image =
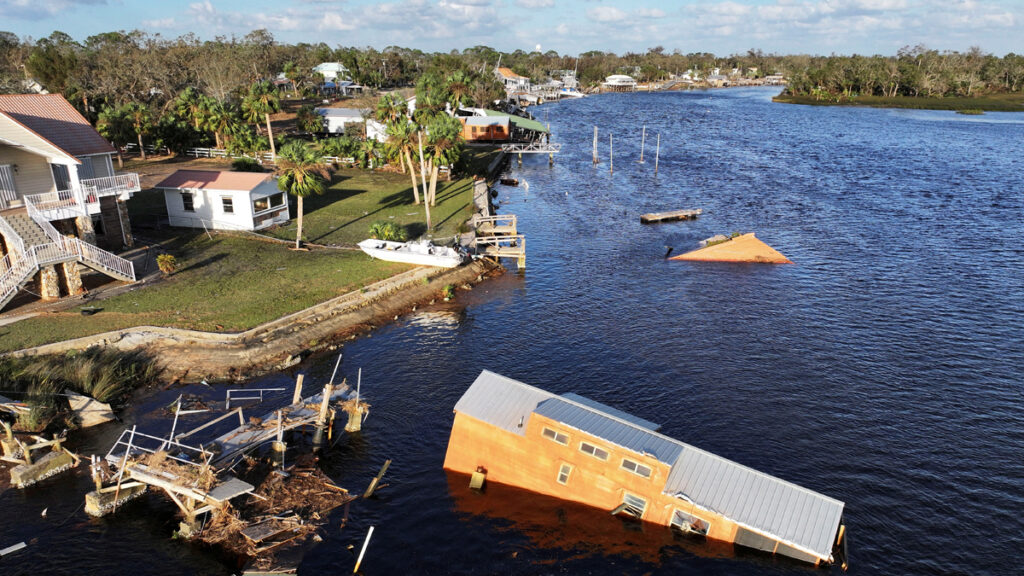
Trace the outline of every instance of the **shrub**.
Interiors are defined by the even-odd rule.
[[[253,158],[247,157],[241,157],[232,161],[232,170],[242,172],[263,172],[263,168],[258,161]]]
[[[407,233],[405,228],[393,222],[376,222],[370,226],[369,231],[371,238],[388,241],[395,241],[402,242],[407,239]]]
[[[166,276],[174,273],[177,268],[177,263],[175,257],[170,254],[161,254],[157,256],[156,261],[158,267]]]
[[[449,284],[444,287],[442,291],[442,295],[445,300],[449,300],[455,296],[455,285]]]

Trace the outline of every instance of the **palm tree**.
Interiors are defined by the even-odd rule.
[[[174,102],[174,111],[180,117],[190,119],[197,130],[201,129],[203,110],[206,103],[205,96],[194,87],[190,86],[180,93],[178,95]]]
[[[129,140],[133,134],[131,121],[127,117],[123,108],[106,107],[99,115],[97,125],[97,131],[105,138],[115,144],[119,164],[119,168],[123,168],[123,163],[122,148]]]
[[[276,152],[269,115],[280,110],[280,103],[276,89],[268,82],[261,81],[252,85],[248,95],[243,99],[242,107],[246,120],[258,125],[260,117],[265,118],[272,157],[276,156]]]
[[[234,116],[228,106],[221,102],[211,98],[207,104],[204,121],[204,127],[214,132],[217,149],[226,147],[225,139],[223,136],[234,122]]]
[[[137,137],[141,155],[143,160],[147,159],[143,142],[143,134],[148,133],[151,126],[152,117],[147,106],[143,104],[135,102],[131,102],[124,107],[125,115],[130,121]]]
[[[297,198],[297,219],[296,248],[301,248],[301,242],[303,226],[303,199],[307,196],[314,194],[322,194],[325,190],[330,174],[330,170],[326,164],[322,163],[316,152],[305,142],[293,140],[287,143],[282,149],[281,155],[277,159],[277,169],[275,173],[280,190],[293,195]]]
[[[415,166],[412,159],[411,152],[414,146],[414,135],[416,131],[415,127],[407,120],[387,125],[388,144],[394,148],[399,154],[403,167],[404,172],[407,163],[411,180],[414,197],[414,203],[418,205],[420,202],[416,176]]]
[[[448,94],[448,103],[450,103],[453,110],[456,110],[464,104],[467,100],[472,87],[472,82],[471,77],[461,70],[457,70],[446,78],[446,86]]]
[[[427,134],[427,142],[431,152],[431,175],[429,192],[426,193],[427,199],[431,205],[436,205],[436,183],[440,165],[446,165],[450,166],[455,163],[461,153],[463,144],[461,123],[456,119],[443,113],[433,115],[428,125]]]
[[[384,94],[379,100],[375,112],[375,119],[386,125],[390,125],[399,121],[407,119],[407,105],[405,99],[397,93]]]

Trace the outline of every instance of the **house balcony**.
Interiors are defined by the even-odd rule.
[[[122,200],[127,199],[130,194],[141,190],[138,174],[132,173],[125,173],[110,177],[83,179],[80,186],[54,192],[24,196],[23,199],[30,216],[50,221],[67,219],[99,213],[100,209],[100,198],[114,196]]]

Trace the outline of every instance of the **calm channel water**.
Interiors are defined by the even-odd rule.
[[[394,459],[379,499],[356,503],[344,531],[337,511],[322,543],[307,553],[300,574],[348,574],[368,526],[377,526],[362,569],[367,574],[811,574],[800,564],[670,537],[650,525],[639,531],[607,515],[504,489],[471,496],[465,477],[448,478],[441,468],[455,401],[485,367],[556,392],[577,392],[664,425],[664,433],[846,502],[852,574],[1018,574],[1024,521],[1024,197],[1019,160],[1024,156],[1024,117],[997,113],[972,118],[944,112],[802,107],[770,103],[773,90],[737,89],[712,92],[611,95],[542,106],[534,110],[564,145],[552,169],[545,158],[529,158],[513,175],[529,181],[529,189],[499,187],[502,213],[515,213],[528,240],[529,267],[459,294],[457,306],[421,311],[345,346],[342,370],[351,382],[362,366],[364,394],[374,406],[361,436],[347,439],[325,460],[326,470],[342,485],[361,491],[386,457]],[[114,518],[93,521],[77,510],[90,483],[84,470],[39,488],[0,494],[0,547],[26,539],[31,547],[0,562],[4,574],[229,574],[215,555],[167,539],[174,525],[173,506],[155,496],[132,504]],[[667,246],[683,252],[711,234],[751,230],[797,263],[783,266],[670,262],[662,259]],[[705,213],[697,221],[641,226],[641,212],[700,207]],[[324,357],[300,368],[317,383],[328,378],[334,358]],[[114,427],[86,440],[85,451],[105,450],[118,430]],[[259,379],[250,386],[290,386],[294,373]],[[181,390],[169,390],[139,408],[143,412],[171,402]],[[591,166],[592,126],[600,126],[600,166]],[[642,126],[648,129],[646,164],[638,164]],[[608,131],[614,134],[615,174],[608,171]],[[661,133],[660,173],[654,176],[655,141]],[[189,391],[220,399],[224,392],[196,386]]]

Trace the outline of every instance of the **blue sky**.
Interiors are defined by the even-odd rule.
[[[733,0],[714,2],[707,0],[660,1],[631,0],[23,0],[0,0],[0,29],[39,39],[58,29],[80,40],[98,32],[138,29],[171,37],[192,32],[205,39],[220,35],[242,35],[255,28],[268,28],[280,42],[325,42],[331,46],[402,46],[443,52],[483,44],[503,50],[552,50],[572,55],[591,50],[642,52],[657,45],[686,52],[706,51],[725,56],[755,48],[771,53],[848,54],[894,54],[901,46],[921,44],[940,50],[965,50],[974,45],[997,55],[1024,52],[1024,0]]]

